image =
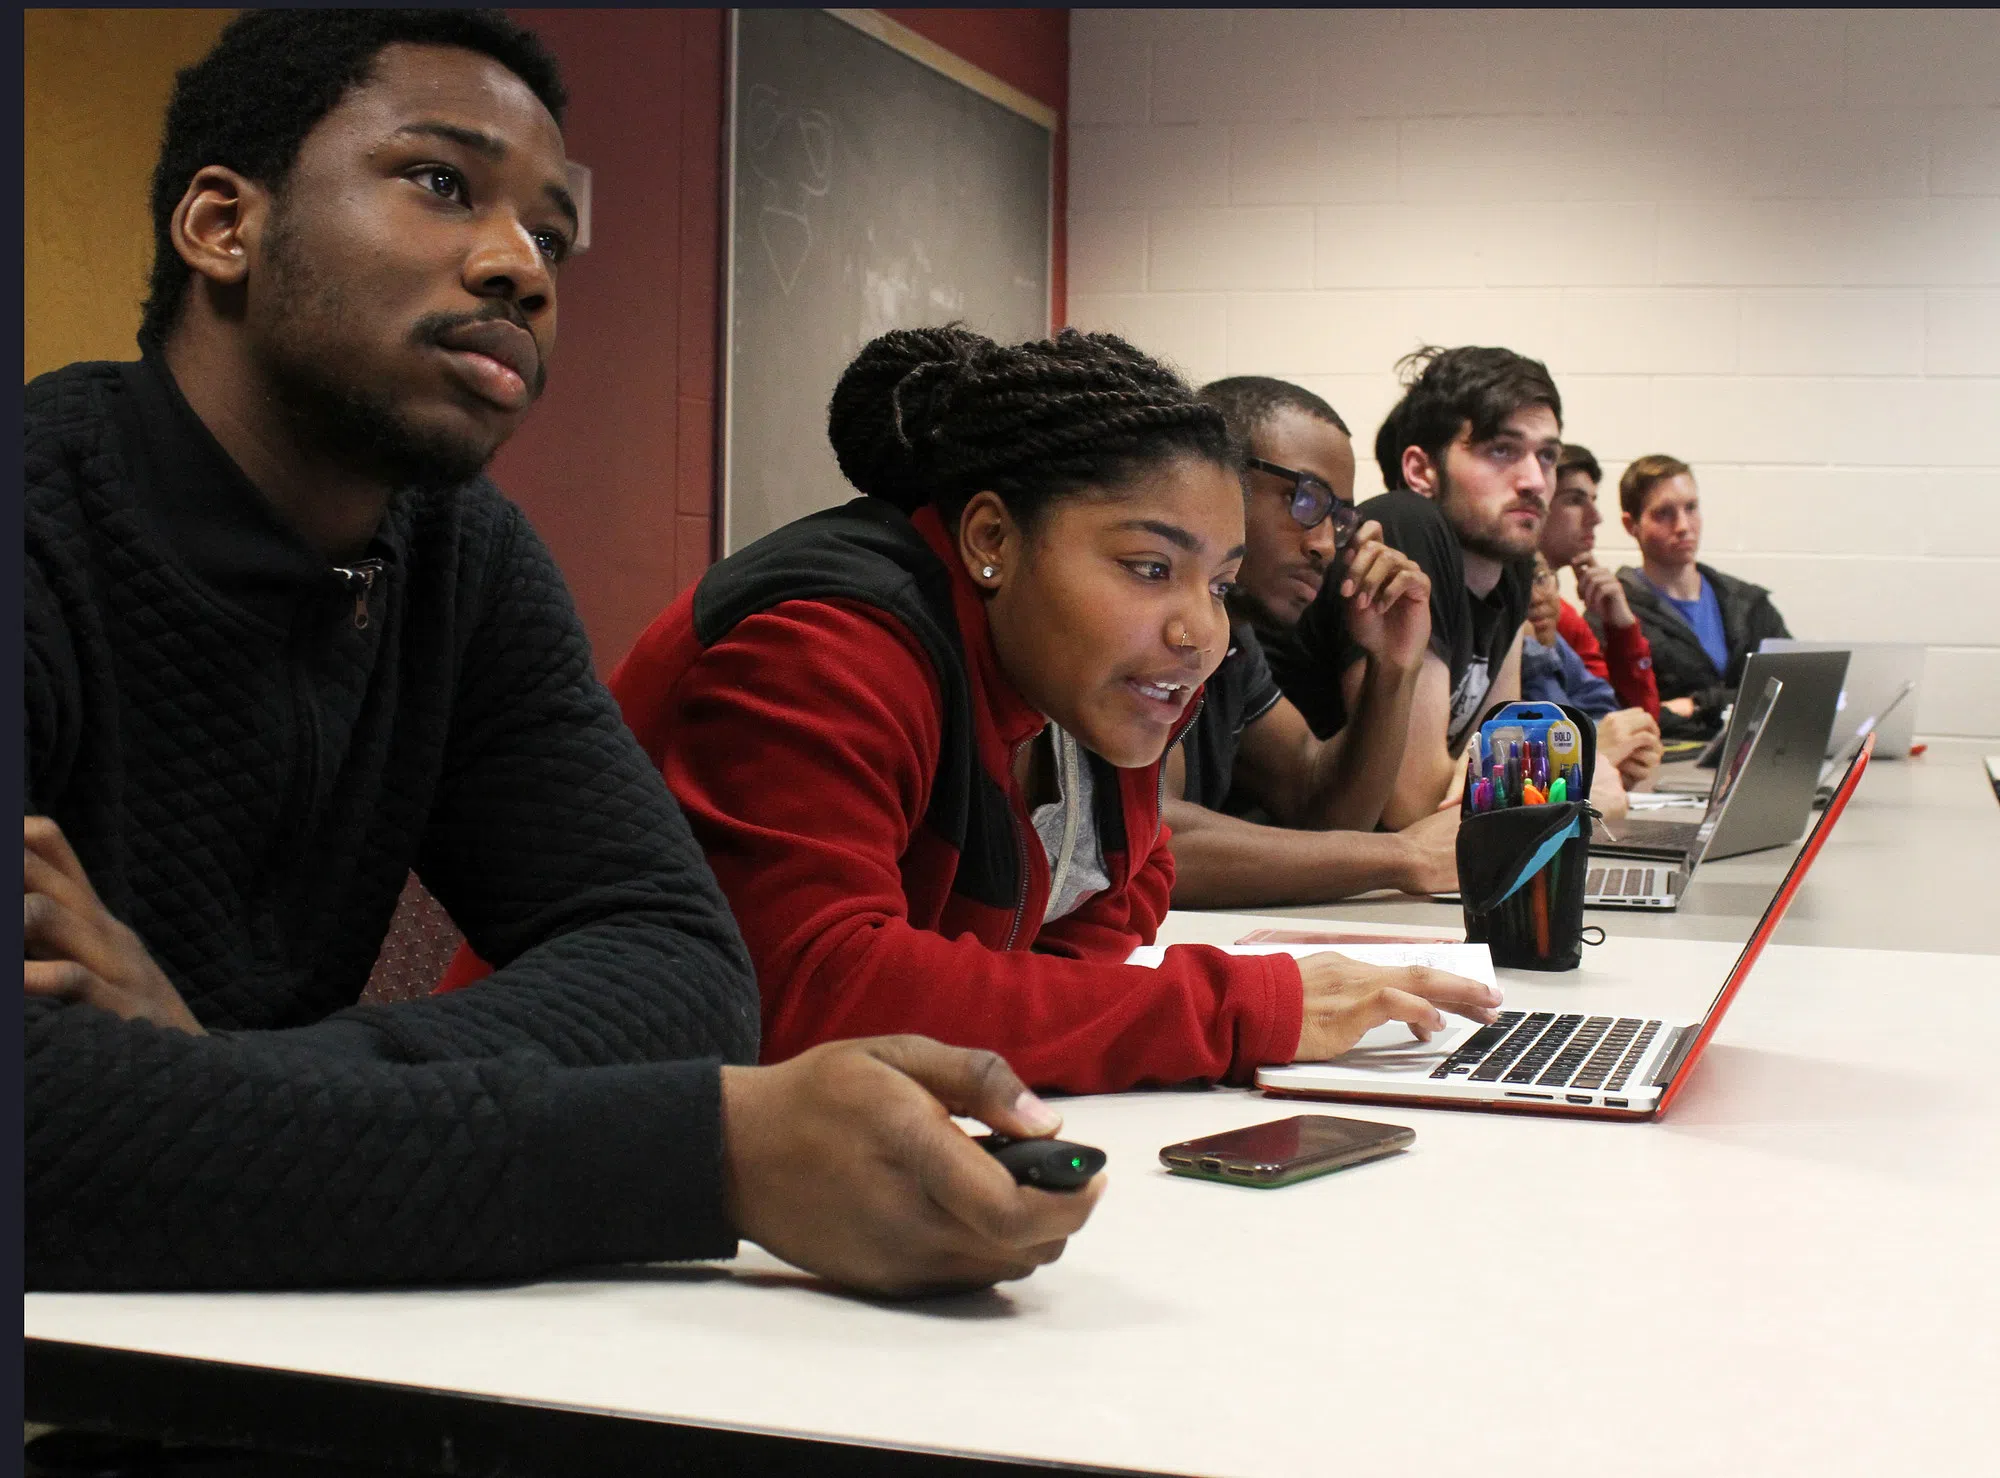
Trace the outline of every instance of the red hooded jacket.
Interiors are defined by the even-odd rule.
[[[1046,723],[1014,691],[997,666],[980,597],[934,512],[907,518],[878,500],[862,499],[793,524],[714,567],[646,630],[610,680],[627,720],[677,796],[739,922],[755,964],[763,998],[762,1060],[779,1061],[827,1040],[907,1031],[999,1052],[1033,1086],[1087,1093],[1193,1080],[1244,1079],[1260,1064],[1289,1060],[1302,1030],[1302,985],[1289,956],[1235,957],[1204,946],[1173,947],[1158,970],[1122,964],[1133,948],[1150,942],[1168,909],[1173,867],[1160,817],[1161,765],[1118,771],[1095,756],[1096,815],[1110,885],[1066,917],[1043,927],[1051,871],[1013,774],[1012,755]]]
[[[1605,644],[1600,644],[1597,634],[1581,612],[1564,600],[1559,602],[1558,635],[1569,644],[1592,674],[1609,682],[1622,705],[1641,708],[1657,720],[1660,700],[1653,672],[1650,644],[1638,622],[1626,628],[1608,627]]]

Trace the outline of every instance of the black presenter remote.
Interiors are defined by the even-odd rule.
[[[1016,1139],[998,1134],[988,1134],[974,1139],[1009,1171],[1017,1184],[1051,1190],[1074,1190],[1086,1184],[1106,1163],[1106,1152],[1093,1147],[1054,1139]]]

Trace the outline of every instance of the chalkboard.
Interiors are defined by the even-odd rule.
[[[728,290],[721,543],[725,554],[798,517],[855,496],[840,475],[826,437],[826,406],[839,375],[863,343],[888,330],[958,321],[1006,343],[1041,337],[1049,330],[1051,130],[1012,105],[939,70],[840,15],[859,15],[870,29],[921,52],[923,46],[870,12],[762,9],[733,11]]]

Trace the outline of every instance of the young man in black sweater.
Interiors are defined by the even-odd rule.
[[[831,1279],[883,1292],[992,1283],[1052,1259],[1097,1197],[1023,1190],[950,1122],[958,1110],[1012,1133],[1049,1133],[1056,1119],[998,1059],[912,1038],[834,1044],[777,1067],[753,1068],[759,999],[739,934],[680,814],[599,682],[559,573],[527,523],[479,474],[540,392],[555,334],[557,273],[577,223],[565,183],[557,70],[534,38],[491,11],[249,12],[178,82],[153,190],[156,256],[138,363],[70,365],[29,385],[26,410],[24,934],[27,1282],[31,1288],[258,1288],[532,1276],[572,1264],[733,1256],[740,1235]],[[498,970],[475,990],[395,1006],[356,1004],[411,868]]]

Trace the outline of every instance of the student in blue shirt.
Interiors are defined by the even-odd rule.
[[[1633,461],[1620,479],[1620,498],[1624,527],[1639,544],[1643,564],[1617,572],[1650,644],[1661,703],[1660,725],[1666,738],[1706,738],[1718,731],[1722,710],[1733,700],[1747,658],[1767,638],[1791,635],[1765,588],[1720,572],[1697,560],[1702,524],[1697,487],[1690,466],[1674,457],[1655,454]]]

